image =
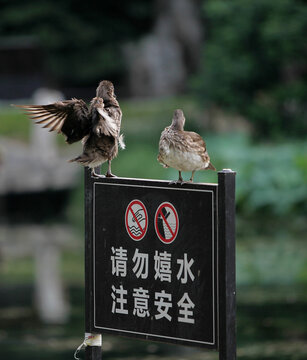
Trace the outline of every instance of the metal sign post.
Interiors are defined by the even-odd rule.
[[[234,360],[236,356],[235,331],[235,235],[234,229],[235,173],[225,169],[218,174],[218,184],[200,184],[170,185],[165,181],[117,178],[107,179],[95,179],[90,177],[90,172],[85,170],[85,298],[86,312],[85,316],[86,332],[95,338],[95,334],[108,333],[193,346],[198,346],[219,351],[221,360]],[[101,346],[96,343],[86,347],[86,359],[101,360]]]
[[[92,274],[91,270],[93,265],[93,255],[92,257],[93,251],[92,243],[93,231],[92,225],[93,209],[92,205],[93,203],[93,198],[92,183],[91,172],[89,168],[85,168],[84,173],[84,186],[85,192],[84,196],[85,216],[85,334],[90,334],[92,328],[91,324],[91,320],[93,316],[92,311],[93,311],[91,303],[92,303],[93,292],[92,281]],[[85,360],[102,360],[102,349],[101,345],[91,345],[85,347]],[[100,169],[95,169],[96,173],[100,173]]]
[[[236,265],[235,258],[235,177],[236,173],[231,170],[218,171],[218,208],[219,214],[218,219],[219,223],[218,228],[219,244],[218,248],[219,276],[219,360],[236,360],[236,277],[235,269]]]

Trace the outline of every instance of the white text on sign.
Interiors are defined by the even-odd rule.
[[[189,258],[187,253],[184,253],[182,258],[172,259],[172,254],[165,251],[161,252],[156,251],[153,260],[155,273],[154,279],[163,282],[171,282],[173,273],[172,264],[175,265],[175,277],[183,284],[194,281],[195,277],[192,271],[192,266],[194,263],[194,258]],[[133,315],[142,318],[148,317],[152,315],[158,320],[164,318],[171,322],[172,317],[169,313],[169,309],[173,308],[172,295],[164,290],[154,292],[152,296],[156,310],[155,314],[150,314],[149,309],[149,301],[151,297],[149,290],[140,287],[133,289],[132,293],[133,299]],[[126,277],[128,272],[127,266],[128,260],[128,251],[122,247],[116,248],[112,247],[111,263],[112,271],[112,275],[119,277]],[[112,284],[111,298],[112,296],[112,313],[128,315],[128,291],[121,285],[117,288]],[[176,305],[178,309],[178,314],[177,321],[187,323],[194,324],[193,311],[195,305],[186,291],[182,296]],[[141,252],[136,248],[132,258],[133,266],[132,271],[138,279],[147,279],[149,271],[149,255]]]

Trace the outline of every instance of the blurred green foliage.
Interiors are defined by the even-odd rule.
[[[227,167],[231,168],[237,172],[237,204],[241,212],[247,215],[260,215],[271,214],[274,216],[288,216],[291,214],[307,212],[307,144],[302,141],[295,141],[275,144],[259,143],[256,145],[252,143],[251,139],[246,136],[238,134],[223,136],[214,136],[214,138],[210,138],[210,150],[212,159],[215,159],[215,166],[219,168]]]
[[[90,85],[103,75],[114,80],[124,74],[125,66],[120,49],[121,45],[128,40],[134,39],[150,29],[153,16],[153,1],[132,0],[128,2],[124,0],[101,2],[74,0],[30,0],[26,1],[20,0],[9,1],[5,0],[0,0],[1,9],[0,16],[0,37],[32,36],[39,41],[39,46],[43,49],[47,63],[48,76],[63,84]]]
[[[280,284],[287,285],[296,283],[299,284],[306,284],[307,280],[307,249],[304,245],[304,238],[293,239],[291,236],[278,234],[280,236],[274,237],[266,237],[252,236],[237,243],[237,260],[236,264],[237,272],[237,283],[240,285],[265,285]]]
[[[207,104],[214,104],[226,109],[240,113],[253,122],[257,135],[263,138],[294,136],[305,136],[307,128],[307,53],[306,40],[307,18],[307,3],[300,0],[285,0],[273,1],[259,0],[255,1],[235,0],[205,0],[203,4],[203,12],[205,19],[207,38],[204,45],[202,67],[200,72],[194,81],[194,88],[201,98],[207,100]]]
[[[277,138],[289,136],[303,137],[307,130],[307,54],[306,39],[307,17],[307,3],[301,0],[257,1],[233,0],[202,0],[202,10],[206,32],[203,55],[199,72],[192,82],[192,87],[203,103],[214,105],[242,114],[248,121],[252,121],[257,135],[262,138]],[[31,36],[36,39],[43,50],[47,76],[59,85],[91,86],[102,76],[121,83],[127,71],[122,52],[122,45],[151,31],[155,15],[155,1],[134,0],[129,2],[122,0],[110,2],[86,2],[79,0],[27,0],[0,0],[1,9],[0,18],[0,40],[9,37]]]
[[[25,121],[25,115],[23,115],[21,111],[16,109],[17,108],[2,107],[0,113],[0,132],[1,136],[9,137],[20,140],[25,140],[29,139],[29,121]]]

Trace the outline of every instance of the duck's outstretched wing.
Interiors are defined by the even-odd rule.
[[[66,138],[66,142],[70,144],[80,140],[89,134],[91,126],[91,120],[87,106],[83,100],[73,99],[71,100],[60,101],[47,105],[13,105],[15,106],[24,109],[29,117],[34,120],[36,124],[44,124],[43,128],[49,128],[49,131],[57,131],[57,133],[62,133]]]

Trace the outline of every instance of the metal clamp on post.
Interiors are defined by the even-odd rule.
[[[79,352],[80,352],[82,348],[86,348],[88,346],[94,347],[92,346],[101,347],[102,345],[102,335],[100,334],[85,333],[84,341],[80,345],[76,350],[74,354],[74,358],[77,360],[79,360],[81,359],[77,356]]]

